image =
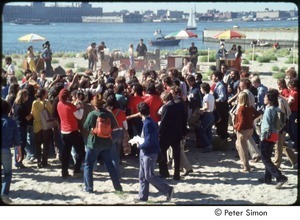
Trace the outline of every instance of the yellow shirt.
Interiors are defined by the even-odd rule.
[[[44,109],[44,103],[45,101],[45,106],[48,111],[52,114],[52,105],[49,101],[45,100],[43,101],[39,100],[35,100],[32,105],[32,109],[31,111],[34,119],[33,124],[33,129],[34,133],[37,133],[42,130],[42,124],[40,118],[40,114]]]

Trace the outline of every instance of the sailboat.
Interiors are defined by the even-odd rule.
[[[186,28],[186,30],[196,30],[197,28],[196,20],[195,17],[195,13],[193,13],[193,10],[191,10],[188,21]]]

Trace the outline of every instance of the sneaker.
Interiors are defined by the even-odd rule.
[[[171,187],[168,193],[166,198],[166,202],[170,202],[171,198],[172,199],[174,192],[174,187]]]
[[[12,200],[5,196],[2,196],[1,199],[4,204],[11,204],[12,202]]]
[[[284,175],[281,179],[277,180],[277,183],[275,188],[277,189],[281,189],[283,184],[287,182],[288,180],[289,179],[285,176]]]
[[[137,203],[143,202],[147,202],[147,200],[139,198],[134,198],[134,202]]]

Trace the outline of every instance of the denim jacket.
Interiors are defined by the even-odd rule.
[[[7,117],[9,116],[7,115],[2,114],[2,135],[1,139],[2,143],[1,145],[1,149],[8,149],[15,146],[20,146],[20,134],[17,126],[17,122],[11,118]]]
[[[275,115],[277,111],[281,111],[280,110],[278,107],[267,105],[263,115],[261,126],[261,137],[260,135],[261,140],[263,140],[267,138],[271,132],[279,133],[275,128]]]

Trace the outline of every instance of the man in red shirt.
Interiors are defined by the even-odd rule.
[[[81,119],[83,115],[83,109],[79,104],[77,107],[70,102],[69,103],[70,97],[70,92],[66,89],[62,89],[59,94],[59,102],[57,106],[57,110],[60,120],[61,129],[62,137],[64,145],[62,153],[62,176],[64,179],[69,176],[68,171],[69,164],[71,153],[71,149],[73,145],[78,155],[75,162],[74,169],[74,177],[81,177],[82,175],[80,168],[85,155],[83,138],[78,129],[78,123],[77,119]]]
[[[151,82],[150,82],[147,87],[146,90],[147,94],[142,98],[144,98],[144,102],[149,105],[150,109],[150,116],[157,124],[160,120],[160,116],[158,115],[158,111],[163,104],[161,100],[159,95],[157,94],[155,86],[155,83]]]

